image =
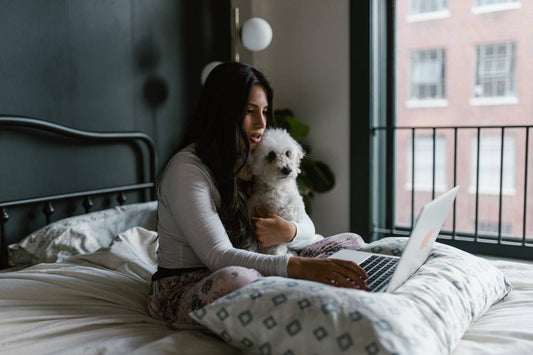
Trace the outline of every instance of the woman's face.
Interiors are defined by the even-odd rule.
[[[269,108],[269,106],[266,93],[262,85],[254,85],[251,91],[243,123],[243,127],[249,139],[251,149],[254,150],[258,143],[260,142],[267,124],[267,118],[266,114]]]

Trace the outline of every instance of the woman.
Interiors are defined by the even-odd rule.
[[[253,67],[238,63],[225,63],[214,68],[205,82],[196,113],[188,125],[179,152],[174,155],[164,168],[158,188],[159,205],[158,214],[159,247],[158,252],[158,270],[152,277],[152,293],[149,299],[149,309],[152,316],[166,321],[174,328],[191,328],[194,324],[188,313],[256,280],[263,275],[274,275],[311,280],[344,287],[365,288],[366,273],[353,262],[324,258],[340,248],[358,249],[364,243],[358,235],[348,233],[326,238],[315,234],[314,224],[307,215],[303,223],[295,223],[274,215],[267,215],[259,211],[259,217],[249,218],[246,206],[246,183],[237,178],[249,154],[259,144],[265,128],[274,124],[272,104],[273,92],[265,77]],[[245,250],[244,239],[253,233],[263,246],[270,246],[285,243],[299,252],[298,256],[286,255],[265,255]]]

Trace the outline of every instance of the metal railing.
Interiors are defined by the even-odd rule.
[[[474,221],[473,231],[466,228],[460,228],[457,223],[458,206],[455,200],[453,207],[451,225],[441,231],[438,241],[456,246],[467,251],[493,255],[522,258],[533,259],[533,232],[528,236],[528,223],[533,223],[533,211],[528,211],[528,193],[531,189],[531,176],[528,176],[530,153],[530,133],[533,125],[508,125],[492,126],[411,126],[375,127],[371,129],[371,134],[388,133],[393,132],[396,140],[400,132],[406,132],[410,140],[410,187],[410,225],[399,225],[396,220],[396,208],[387,208],[395,215],[388,219],[390,226],[374,226],[374,232],[382,236],[408,236],[414,224],[416,195],[422,193],[416,189],[415,172],[416,150],[415,145],[416,139],[421,136],[422,131],[426,137],[431,137],[432,145],[431,198],[434,199],[436,194],[437,136],[444,135],[453,139],[452,152],[453,160],[451,173],[454,187],[458,184],[458,170],[465,167],[458,167],[458,137],[460,133],[469,130],[476,139],[475,160],[475,183],[470,192],[473,196],[474,202],[474,215],[469,217]],[[499,157],[493,157],[499,160],[499,190],[496,195],[498,200],[497,231],[488,233],[480,230],[480,199],[483,194],[480,190],[480,160],[482,133],[489,131],[498,133],[500,137]],[[520,136],[520,140],[524,145],[516,145],[517,156],[523,156],[523,160],[519,161],[515,159],[515,171],[523,172],[523,185],[517,190],[523,199],[522,207],[521,233],[509,234],[502,231],[503,218],[505,142],[506,134],[511,131]],[[519,180],[519,176],[514,176],[515,180]]]

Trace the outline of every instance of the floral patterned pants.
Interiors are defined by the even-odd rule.
[[[177,276],[166,277],[152,282],[152,292],[148,299],[148,311],[153,318],[166,321],[170,327],[178,329],[192,329],[201,327],[187,315],[192,311],[200,308],[215,300],[251,283],[263,276],[255,270],[237,266],[229,266],[213,272],[206,268],[184,272]],[[365,243],[359,235],[351,233],[344,233],[329,237],[310,245],[299,252],[297,256],[326,258],[340,249],[360,249]]]

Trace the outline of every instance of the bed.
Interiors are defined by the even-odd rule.
[[[533,351],[533,264],[481,259],[449,246],[437,243],[428,262],[403,286],[394,294],[374,294],[337,288],[315,283],[278,277],[266,277],[191,313],[199,325],[197,330],[172,330],[163,322],[152,319],[146,311],[146,298],[150,290],[150,277],[156,268],[157,232],[157,202],[153,200],[153,184],[157,159],[152,140],[142,133],[99,133],[76,130],[36,119],[4,116],[0,118],[0,138],[8,142],[7,135],[18,129],[41,134],[43,130],[59,138],[65,136],[76,141],[138,143],[146,145],[142,159],[142,180],[124,185],[40,195],[36,197],[5,200],[0,198],[1,255],[0,290],[0,354],[237,354],[244,353],[275,354],[346,353],[459,354],[526,354]],[[10,212],[20,208],[30,208],[34,205],[43,213],[43,225],[18,235],[14,217],[24,217],[29,214]],[[388,254],[401,254],[406,238],[385,238],[364,247],[368,250]],[[73,199],[84,207],[71,216],[56,217],[52,212],[62,202]],[[96,199],[108,195],[115,204],[95,211]],[[125,193],[139,193],[140,198],[128,202]]]

